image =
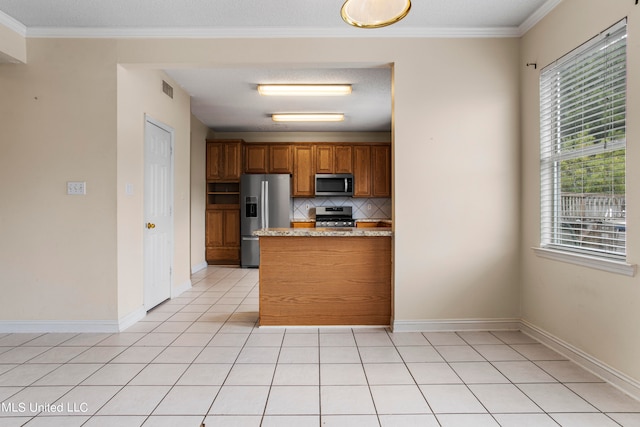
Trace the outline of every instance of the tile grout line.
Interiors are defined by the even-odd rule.
[[[108,365],[118,365],[114,361],[125,352],[133,348],[157,347],[144,345],[137,346],[136,343],[153,333],[164,333],[157,330],[162,325],[166,325],[171,322],[178,322],[170,319],[178,313],[200,313],[194,320],[184,321],[190,325],[187,328],[177,332],[175,337],[171,340],[167,340],[165,344],[156,346],[162,348],[161,352],[150,358],[148,362],[139,364],[144,365],[141,370],[136,373],[123,385],[114,385],[115,392],[104,404],[90,415],[88,419],[82,422],[83,425],[89,423],[95,417],[115,417],[121,415],[116,413],[107,415],[97,416],[98,412],[111,402],[126,386],[137,387],[131,384],[135,379],[140,377],[141,373],[148,367],[157,365],[156,361],[170,348],[188,348],[195,347],[200,349],[195,356],[191,358],[190,362],[184,364],[186,366],[183,372],[177,376],[172,376],[175,380],[170,380],[166,391],[151,410],[143,416],[145,418],[141,422],[147,422],[154,417],[153,412],[158,408],[171,392],[180,387],[178,383],[185,375],[190,368],[197,365],[195,362],[209,346],[216,337],[236,333],[246,335],[241,346],[236,345],[240,344],[240,340],[233,339],[234,348],[240,348],[223,380],[218,376],[216,382],[220,381],[222,383],[213,397],[208,409],[204,415],[203,422],[209,416],[212,409],[231,373],[234,367],[239,366],[238,362],[243,350],[245,350],[252,336],[257,336],[258,328],[257,320],[254,319],[250,324],[248,321],[248,314],[245,318],[243,313],[250,313],[253,311],[251,307],[241,307],[250,303],[256,295],[252,295],[258,285],[252,280],[253,286],[247,285],[246,279],[250,273],[232,269],[226,270],[212,270],[210,273],[200,277],[195,284],[196,289],[190,290],[188,295],[184,296],[187,303],[181,304],[169,313],[165,319],[158,322],[154,321],[154,325],[149,329],[139,333],[138,337],[131,336],[132,340],[125,345],[118,344],[118,340],[114,340],[113,345],[99,345],[111,337],[116,337],[120,334],[110,334],[99,340],[94,342],[93,338],[82,339],[84,334],[77,334],[67,337],[54,345],[50,346],[44,351],[34,356],[16,364],[7,371],[1,372],[0,377],[13,371],[22,366],[27,366],[58,365],[47,373],[40,375],[27,386],[17,386],[18,391],[7,397],[7,399],[23,391],[38,388],[49,387],[47,384],[35,385],[38,382],[60,370],[64,369],[65,365],[86,365],[90,364],[101,365],[86,376],[81,375],[77,376],[74,373],[73,382],[76,384],[69,384],[70,389],[55,400],[59,401],[70,394],[73,390],[77,390],[86,380],[102,370]],[[490,377],[485,377],[482,371],[457,371],[466,363],[475,363],[470,360],[463,360],[456,362],[455,357],[451,360],[444,359],[440,350],[430,341],[424,333],[420,333],[425,340],[437,355],[443,359],[444,365],[448,367],[462,383],[471,394],[479,403],[484,410],[497,422],[498,418],[496,415],[512,414],[535,415],[539,414],[548,417],[550,422],[557,424],[559,423],[552,417],[561,414],[576,414],[605,416],[609,420],[619,426],[619,422],[612,418],[609,414],[614,415],[615,412],[605,413],[607,401],[602,401],[601,398],[593,393],[600,389],[596,388],[589,389],[587,388],[576,388],[577,392],[571,388],[573,384],[607,384],[606,381],[561,381],[560,378],[575,378],[569,377],[564,373],[570,371],[561,371],[560,365],[544,364],[541,362],[550,361],[556,361],[552,358],[532,359],[525,355],[531,353],[532,355],[538,353],[532,353],[534,345],[544,345],[536,342],[526,343],[518,343],[516,339],[509,336],[500,336],[492,331],[486,331],[493,337],[497,339],[500,343],[494,345],[503,345],[508,349],[523,357],[523,360],[517,359],[511,360],[509,359],[501,360],[502,354],[500,349],[486,349],[491,352],[487,354],[482,346],[492,344],[487,342],[483,342],[472,335],[467,335],[467,331],[458,331],[453,333],[465,344],[459,344],[459,346],[467,346],[480,355],[478,362],[487,363],[487,368],[490,367],[499,373],[507,382],[488,382],[490,383],[480,382],[476,384],[499,385],[507,385],[515,386],[520,393],[533,403],[534,407],[539,408],[542,412],[490,412],[486,406],[478,397],[471,388],[477,383],[473,382],[467,383],[462,376],[468,377],[467,372],[473,375],[470,380],[477,378],[474,373],[483,374],[482,380],[487,379],[492,380],[493,372],[485,372]],[[539,384],[544,385],[551,384],[556,385],[561,384],[564,390],[566,390],[579,400],[585,403],[595,410],[592,412],[547,412],[535,401],[525,393],[521,387],[528,384]],[[198,323],[201,323],[200,319],[214,307],[223,298],[227,296],[236,298],[236,295],[228,295],[231,293],[239,294],[243,293],[236,302],[233,303],[234,309],[230,312],[222,311],[213,313],[220,314],[220,318],[226,317],[222,322],[214,321],[218,324],[216,329],[206,342],[196,339],[197,345],[180,345],[172,346],[180,337],[187,338],[189,334],[201,333],[206,334],[210,332],[198,332],[198,328],[194,328],[191,332],[187,332],[190,328]],[[537,369],[539,369],[540,375],[543,373],[549,377],[541,377],[546,378],[552,381],[529,382],[517,383],[513,381],[519,377],[513,377],[513,380],[501,371],[499,362],[526,362]],[[354,341],[359,361],[357,364],[363,371],[369,393],[369,397],[373,405],[378,425],[381,425],[383,420],[376,404],[373,393],[371,381],[375,380],[375,376],[370,378],[365,369],[364,356],[372,363],[388,364],[396,362],[375,362],[379,359],[370,359],[376,352],[372,352],[363,353],[364,349],[369,346],[365,345],[364,347],[359,345],[356,337],[360,335],[354,328],[349,328],[350,335]],[[295,331],[289,331],[285,329],[280,340],[274,370],[271,376],[269,388],[260,419],[261,423],[265,421],[268,415],[267,410],[272,393],[274,389],[276,375],[280,364],[284,349],[287,336],[293,336]],[[412,386],[417,386],[421,394],[422,398],[426,403],[436,423],[441,424],[431,405],[426,398],[416,378],[409,368],[407,360],[400,352],[402,341],[397,342],[391,337],[392,333],[385,327],[386,338],[390,339],[392,347],[399,356],[403,366],[407,370],[413,381]],[[313,334],[316,338],[317,344],[317,350],[318,366],[316,371],[318,376],[318,398],[319,420],[322,424],[322,357],[321,359],[322,347],[320,343],[322,332],[319,327]],[[92,362],[89,358],[87,362],[74,363],[73,360],[85,354],[93,349],[107,349],[110,348],[119,348],[115,355],[111,355],[111,352],[105,350],[105,354],[109,354],[109,358],[99,362]],[[43,355],[56,349],[71,349],[77,347],[87,347],[67,360],[65,355],[64,362],[56,363],[53,356],[60,357],[52,352],[51,363]],[[54,343],[56,337],[47,338],[45,334],[41,334],[10,348],[29,348],[27,344],[33,342],[39,338],[46,344],[47,339]],[[203,305],[197,300],[200,298],[207,298],[206,292],[218,292],[213,290],[219,285],[220,295],[215,296],[215,302],[208,301]],[[56,418],[40,412],[34,415],[30,415],[24,418],[26,423],[30,422],[35,418]],[[195,305],[190,309],[197,310],[202,308],[195,306],[204,305],[208,306],[206,312],[193,311],[189,311],[189,305]],[[91,345],[65,345],[76,339],[78,339],[77,343],[80,344],[91,341]],[[0,340],[5,339],[9,342],[12,334],[0,334]],[[154,415],[158,417],[163,417],[180,416],[174,413],[163,415]],[[633,409],[629,411],[621,411],[618,413],[640,413],[640,409],[634,411]],[[525,347],[513,347],[516,345],[531,345],[531,351]],[[31,362],[41,357],[43,357],[44,362],[40,363]],[[393,383],[398,382],[399,385],[403,381],[396,381],[396,377],[390,377]],[[599,403],[597,406],[590,401],[597,402],[605,402],[605,407]],[[177,358],[175,362],[167,362],[170,364],[182,364]],[[376,344],[378,341],[368,341],[364,344]],[[107,385],[101,383],[96,385],[98,387],[106,387]],[[419,356],[419,352],[407,353],[407,355],[414,354]],[[237,415],[247,416],[251,414],[239,413]],[[563,358],[562,361],[571,363],[570,360]],[[348,412],[343,415],[359,415]],[[272,415],[282,416],[290,414],[273,414]],[[374,345],[374,347],[387,347],[382,345]],[[416,362],[414,363],[434,363],[436,362]],[[337,359],[332,364],[341,362]],[[387,385],[385,380],[380,385]],[[185,325],[174,325],[179,328]],[[232,342],[224,340],[228,345]],[[293,359],[293,363],[297,363],[297,359]],[[298,341],[289,344],[299,344]],[[440,344],[441,347],[450,344]],[[74,350],[69,350],[69,354],[74,352]],[[411,343],[406,347],[413,347]],[[65,385],[60,385],[59,387],[67,387]],[[78,372],[82,373],[85,371],[79,370]],[[58,387],[57,385],[52,385],[51,387]],[[294,345],[291,347],[296,347],[300,345]],[[213,276],[217,277],[213,281]],[[128,337],[123,339],[128,341]],[[123,363],[127,363],[125,358]],[[443,413],[439,415],[444,415],[448,413]],[[78,419],[83,419],[79,415]],[[588,391],[586,394],[582,391]],[[78,380],[81,376],[83,379]],[[602,411],[599,407],[603,407]],[[408,344],[412,341],[407,341]],[[459,368],[457,370],[453,367]],[[508,373],[512,371],[505,371]],[[237,292],[233,291],[237,289]],[[387,358],[381,359],[387,360]],[[372,371],[372,374],[376,372]]]

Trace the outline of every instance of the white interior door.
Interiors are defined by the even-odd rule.
[[[173,170],[172,166],[173,140],[173,129],[146,117],[145,122],[144,177],[144,306],[147,311],[169,298],[171,294],[173,247]]]

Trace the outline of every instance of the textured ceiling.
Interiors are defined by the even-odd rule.
[[[409,16],[392,26],[373,30],[352,28],[343,22],[339,13],[343,0],[0,0],[0,23],[28,37],[320,37],[392,37],[396,36],[417,37],[441,36],[452,37],[488,37],[519,36],[562,0],[413,0]],[[266,69],[187,69],[165,70],[171,77],[192,96],[192,113],[210,127],[218,132],[258,131],[389,131],[391,127],[391,71],[388,66],[381,65],[372,68]],[[259,83],[281,83],[286,82],[311,83],[353,83],[353,94],[346,97],[314,98],[268,98],[258,96],[254,86]],[[345,122],[327,124],[288,124],[271,122],[269,114],[278,112],[345,112]]]
[[[258,131],[391,131],[391,69],[387,67],[372,68],[273,69],[259,68],[229,69],[193,69],[165,70],[192,96],[191,105],[193,114],[211,128],[219,132]],[[257,83],[351,83],[353,91],[351,95],[335,97],[265,97],[258,94],[256,88]],[[345,112],[345,121],[336,123],[277,123],[272,121],[269,114],[291,112]]]
[[[16,20],[34,34],[45,29],[52,30],[122,29],[132,31],[144,29],[194,29],[214,31],[230,31],[254,33],[258,30],[276,30],[286,33],[300,31],[304,33],[334,31],[339,35],[352,34],[362,36],[363,30],[349,27],[342,21],[339,13],[343,0],[0,0],[0,11]],[[517,29],[539,10],[556,4],[561,0],[414,0],[409,16],[393,26],[366,33],[370,35],[399,32],[418,34],[430,29]]]

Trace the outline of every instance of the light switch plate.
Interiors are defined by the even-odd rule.
[[[67,182],[67,195],[86,195],[86,182],[73,182],[69,181],[71,182]]]

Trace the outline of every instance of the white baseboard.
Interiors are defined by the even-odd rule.
[[[142,306],[132,312],[117,320],[10,320],[0,321],[0,333],[115,333],[123,331],[137,322],[146,316],[146,310]],[[171,299],[178,296],[192,287],[190,280],[175,288],[172,288],[172,292]]]
[[[140,320],[146,316],[146,311],[144,307],[140,305],[140,307],[122,318],[118,322],[118,332],[123,331],[133,325]]]
[[[69,320],[55,321],[51,320],[33,321],[29,320],[21,321],[0,321],[0,333],[115,333],[123,331],[145,317],[146,311],[142,306],[140,308],[118,320]]]
[[[487,331],[510,330],[520,330],[521,324],[519,319],[449,319],[445,320],[393,320],[392,327],[393,332],[433,332],[456,331]]]
[[[173,298],[177,297],[183,293],[184,292],[192,288],[192,282],[189,280],[176,287],[172,287],[171,292],[171,298]]]
[[[609,366],[603,362],[555,336],[522,319],[521,322],[521,331],[561,354],[595,375],[601,378],[615,387],[638,400],[640,400],[640,382]]]
[[[481,331],[519,330],[566,357],[588,371],[601,378],[608,383],[634,398],[640,401],[640,382],[619,371],[559,338],[524,320],[520,319],[454,319],[450,320],[392,320],[392,332],[430,332]]]
[[[120,331],[119,326],[117,321],[105,320],[73,320],[55,321],[51,320],[31,321],[0,321],[0,333],[115,333]]]
[[[201,263],[191,267],[191,274],[194,274],[198,272],[207,268],[208,267],[208,263],[205,261]]]

